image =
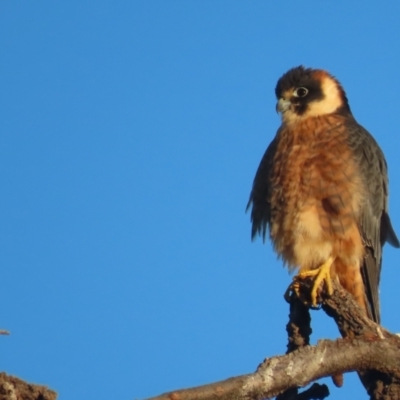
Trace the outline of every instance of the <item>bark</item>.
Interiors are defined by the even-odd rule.
[[[297,389],[323,377],[337,376],[345,372],[358,371],[371,400],[400,400],[400,338],[394,335],[367,318],[363,311],[339,285],[334,284],[334,293],[330,298],[321,296],[321,304],[325,312],[335,320],[344,339],[334,341],[322,340],[315,346],[308,346],[311,331],[308,310],[292,294],[290,302],[291,306],[290,319],[287,329],[289,335],[288,354],[267,359],[259,366],[256,372],[228,379],[224,381],[189,389],[179,390],[154,397],[147,400],[240,400],[258,400],[275,397],[280,394],[279,399],[292,399],[301,400],[315,398],[324,399],[329,393],[325,385],[313,386],[308,390],[299,394]],[[300,287],[300,299],[305,302],[310,289],[310,281],[304,281]]]
[[[168,393],[149,399],[150,400],[188,400],[192,399],[203,400],[213,399],[226,400],[230,399],[257,400],[274,397],[286,389],[291,387],[304,386],[317,379],[335,374],[363,369],[375,369],[385,374],[391,374],[393,378],[400,379],[400,339],[395,337],[377,341],[366,338],[362,339],[339,339],[335,341],[325,340],[320,341],[316,346],[305,346],[284,356],[279,356],[267,359],[260,365],[255,373],[236,377],[212,384]]]
[[[350,295],[336,283],[334,295],[329,298],[325,298],[322,304],[324,311],[335,320],[340,332],[343,337],[358,338],[368,338],[373,342],[385,340],[399,341],[399,337],[391,333],[368,318],[358,305],[354,302]],[[360,379],[370,397],[370,400],[396,400],[400,399],[400,381],[395,374],[395,369],[400,367],[392,366],[392,371],[384,373],[377,368],[367,369],[361,367],[356,370],[358,370]]]
[[[287,299],[290,305],[289,321],[286,327],[286,330],[288,334],[288,342],[286,355],[296,350],[301,347],[309,345],[312,331],[311,326],[311,318],[309,308],[292,292],[289,299]],[[297,386],[288,389],[277,396],[277,400],[295,400],[300,398],[298,388]],[[318,397],[314,392],[316,388],[314,385],[314,390],[311,395],[309,391],[310,398],[324,399],[330,393],[326,385],[321,385],[324,386],[320,388],[321,393]],[[305,391],[300,396],[306,396]]]
[[[7,375],[4,373],[0,373],[0,400],[54,400],[57,398],[57,394],[53,391],[44,386],[36,385],[25,382],[18,378],[11,376]]]

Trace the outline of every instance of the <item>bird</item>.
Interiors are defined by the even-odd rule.
[[[382,247],[387,242],[396,248],[400,248],[400,243],[392,226],[388,211],[388,170],[384,154],[372,135],[357,122],[351,111],[345,90],[337,79],[325,70],[299,66],[289,70],[278,80],[275,90],[277,101],[276,110],[281,116],[281,125],[261,160],[254,179],[247,209],[251,209],[252,239],[259,235],[265,240],[268,232],[274,249],[290,271],[298,270],[297,280],[312,276],[313,284],[310,295],[311,306],[317,306],[320,287],[324,287],[328,295],[332,295],[332,280],[337,280],[373,321],[380,323],[379,286],[382,261]]]

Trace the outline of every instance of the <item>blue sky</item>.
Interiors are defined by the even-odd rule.
[[[42,2],[2,2],[0,6],[0,112],[2,124],[0,154],[1,187],[0,204],[0,255],[2,298],[0,327],[12,331],[10,337],[0,337],[1,369],[31,382],[46,384],[57,391],[60,399],[139,399],[177,388],[194,386],[253,371],[264,358],[285,352],[288,307],[282,296],[291,278],[273,253],[269,243],[251,242],[249,216],[244,213],[253,177],[261,157],[280,123],[275,111],[274,87],[278,78],[288,69],[299,64],[327,69],[344,84],[355,117],[377,138],[389,162],[391,215],[394,226],[400,233],[400,176],[398,112],[400,104],[398,1],[380,3],[289,1],[94,1]],[[396,250],[386,246],[381,288],[383,326],[399,333],[398,313],[400,272]],[[339,337],[335,325],[322,311],[313,313],[313,340]],[[333,399],[359,397],[364,393],[354,373],[345,377],[345,386],[338,391],[328,380]]]

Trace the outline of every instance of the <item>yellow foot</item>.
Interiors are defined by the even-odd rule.
[[[310,295],[311,299],[311,306],[316,307],[318,304],[317,300],[318,290],[320,285],[323,281],[325,282],[328,295],[332,295],[333,292],[331,279],[330,274],[330,268],[334,260],[331,256],[329,259],[317,269],[302,272],[297,275],[293,278],[293,282],[289,286],[284,295],[286,301],[290,302],[291,293],[295,293],[300,299],[300,285],[299,280],[309,277],[315,277]]]
[[[317,298],[318,290],[322,282],[325,282],[328,295],[332,295],[333,291],[331,279],[330,274],[330,269],[334,259],[330,256],[327,261],[320,266],[319,268],[299,273],[294,279],[296,280],[301,279],[308,277],[315,277],[312,288],[310,298],[311,296],[311,306],[318,306]]]

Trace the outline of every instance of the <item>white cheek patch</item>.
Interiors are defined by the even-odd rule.
[[[325,77],[322,83],[321,88],[324,95],[323,99],[315,102],[311,102],[306,113],[307,116],[319,116],[329,114],[335,112],[338,108],[342,106],[343,101],[341,95],[338,85],[333,79],[329,77]]]
[[[329,76],[324,76],[321,81],[321,89],[324,97],[322,99],[309,103],[306,111],[303,115],[298,115],[293,107],[282,113],[282,120],[287,123],[291,123],[303,120],[307,118],[326,115],[334,112],[343,105],[343,102],[341,92],[337,82]]]

